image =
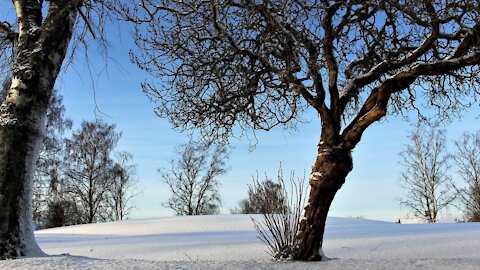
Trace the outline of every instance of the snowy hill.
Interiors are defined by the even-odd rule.
[[[480,269],[480,224],[471,223],[457,224],[400,224],[348,218],[328,218],[324,246],[324,252],[331,258],[338,258],[327,262],[309,263],[271,262],[265,248],[259,240],[248,215],[218,215],[216,216],[174,217],[83,225],[44,230],[36,232],[37,239],[42,249],[49,254],[71,254],[67,256],[57,256],[41,258],[33,258],[0,262],[0,269],[173,269],[306,269],[310,268],[335,269]],[[254,216],[257,220],[262,217]]]

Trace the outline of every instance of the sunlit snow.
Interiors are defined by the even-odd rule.
[[[40,246],[45,252],[52,255],[70,254],[40,258],[30,258],[0,262],[0,269],[191,269],[362,269],[480,269],[480,223],[406,224],[400,224],[349,218],[328,218],[324,246],[324,251],[327,256],[334,259],[326,262],[306,263],[278,262],[270,260],[265,247],[259,240],[248,215],[217,215],[218,216],[171,217],[74,226],[37,231],[36,236]],[[260,216],[253,217],[261,220]]]

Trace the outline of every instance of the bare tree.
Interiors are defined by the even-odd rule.
[[[115,126],[99,121],[93,122],[83,122],[80,130],[73,133],[72,139],[66,140],[65,167],[65,179],[66,191],[70,197],[84,212],[82,219],[82,223],[92,223],[101,218],[101,212],[111,185],[111,169],[113,165],[111,154],[121,135],[115,131]]]
[[[459,174],[466,186],[463,188],[456,187],[457,193],[460,200],[464,206],[466,215],[469,221],[480,222],[480,132],[476,133],[464,133],[461,139],[455,141],[457,151],[453,157],[457,165]]]
[[[13,0],[2,2],[2,10],[12,10],[15,17],[0,18],[0,75],[2,79],[11,75],[11,82],[5,99],[0,106],[0,259],[15,258],[25,256],[35,256],[43,254],[36,244],[32,229],[31,194],[34,168],[42,141],[45,127],[45,117],[55,82],[61,69],[72,39],[76,37],[79,42],[73,42],[74,45],[87,44],[87,35],[91,34],[101,40],[104,28],[102,22],[108,12],[105,8],[107,1],[79,0],[57,1]],[[93,27],[92,21],[100,22]],[[75,45],[70,50],[75,51]]]
[[[405,198],[400,199],[400,203],[413,211],[415,216],[423,219],[430,223],[435,223],[438,219],[438,213],[449,206],[455,199],[455,193],[451,190],[452,184],[451,178],[448,174],[451,156],[446,152],[446,140],[445,131],[440,131],[432,129],[428,132],[420,126],[409,135],[412,144],[406,145],[405,150],[399,154],[402,158],[401,165],[405,168],[399,181],[401,185],[406,191]]]
[[[164,170],[159,170],[162,180],[170,189],[172,195],[164,205],[171,209],[178,215],[206,215],[219,213],[219,209],[221,202],[220,194],[218,193],[219,183],[216,178],[226,172],[226,162],[228,158],[226,147],[220,145],[211,150],[210,147],[190,142],[189,143],[178,147],[176,151],[178,158],[170,162],[170,169]]]
[[[107,209],[110,219],[115,220],[123,220],[135,207],[132,203],[132,199],[139,194],[136,189],[135,170],[135,166],[130,164],[133,158],[132,154],[125,152],[120,152],[116,154],[116,161],[111,170],[111,182],[108,191],[106,203],[107,205]]]
[[[64,117],[65,108],[62,102],[63,98],[55,89],[47,110],[45,132],[42,147],[40,151],[39,157],[36,163],[36,167],[33,179],[34,183],[33,188],[33,218],[36,223],[41,225],[45,222],[45,218],[49,219],[46,212],[51,203],[60,206],[64,204],[55,203],[58,200],[62,200],[59,188],[59,182],[61,182],[62,174],[61,170],[63,163],[64,146],[63,148],[64,133],[72,128],[72,120]]]
[[[270,130],[276,126],[293,127],[301,120],[302,113],[308,109],[318,113],[321,130],[318,149],[309,179],[311,188],[304,219],[302,219],[293,258],[300,260],[320,260],[324,258],[322,248],[326,217],[336,193],[342,186],[353,167],[351,152],[360,141],[367,128],[389,113],[403,113],[410,110],[416,110],[421,118],[429,118],[421,110],[424,106],[436,110],[439,120],[455,115],[475,100],[479,93],[478,82],[480,8],[476,3],[465,1],[373,1],[219,0],[196,0],[182,1],[160,0],[143,0],[131,10],[124,6],[125,17],[138,26],[135,35],[138,48],[133,58],[139,67],[151,73],[160,82],[144,82],[143,89],[159,105],[155,111],[161,117],[167,117],[178,131],[200,129],[204,139],[211,141],[225,140],[238,130],[241,134],[253,130]]]
[[[233,210],[234,213],[245,214],[267,214],[280,213],[285,211],[286,203],[285,193],[284,195],[285,188],[281,185],[284,183],[280,182],[276,183],[267,177],[261,182],[259,180],[258,172],[257,175],[253,180],[253,184],[248,186],[248,198],[241,201],[238,209]]]

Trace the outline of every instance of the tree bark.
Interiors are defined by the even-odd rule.
[[[40,146],[43,136],[44,119],[40,113],[32,113],[17,107],[9,116],[5,117],[5,111],[9,110],[7,105],[2,104],[1,112],[2,116],[0,126],[0,239],[0,259],[12,258],[30,255],[35,255],[37,256],[42,254],[35,241],[33,230],[31,207],[31,190],[33,171]]]
[[[55,82],[63,62],[72,34],[76,18],[77,8],[81,5],[82,1],[73,1],[57,3],[51,2],[47,17],[42,21],[41,1],[13,1],[16,8],[19,32],[11,85],[5,99],[0,106],[0,259],[7,259],[28,256],[40,256],[44,254],[37,245],[33,232],[31,198],[33,174],[44,134],[46,112]]]
[[[304,218],[300,222],[300,230],[296,237],[293,258],[294,260],[315,261],[319,261],[327,259],[322,250],[323,237],[324,233],[327,215],[332,202],[337,191],[341,188],[345,181],[346,177],[353,167],[352,159],[350,150],[346,150],[339,147],[320,147],[318,153],[316,160],[313,166],[309,181],[311,188],[308,202],[305,208]]]

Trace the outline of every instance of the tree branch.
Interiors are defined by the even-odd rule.
[[[340,2],[328,7],[322,23],[325,32],[325,36],[323,40],[323,53],[327,63],[328,71],[328,84],[330,96],[330,108],[332,109],[336,108],[337,102],[339,97],[337,84],[338,80],[338,64],[334,54],[334,47],[333,43],[336,38],[335,33],[336,33],[333,27],[332,22],[333,17],[340,7],[341,6]]]
[[[463,55],[470,49],[474,46],[478,45],[480,41],[479,39],[480,31],[480,22],[476,24],[471,28],[469,30],[454,52],[449,56],[446,58],[449,59],[457,58]]]
[[[339,112],[341,115],[344,111],[346,106],[351,98],[357,96],[359,90],[378,79],[387,72],[413,63],[432,48],[439,36],[440,29],[440,25],[434,14],[433,7],[430,8],[431,22],[429,26],[431,29],[431,33],[423,42],[423,43],[406,55],[397,61],[392,61],[385,59],[367,72],[359,76],[353,76],[352,69],[360,62],[366,59],[356,60],[351,62],[348,67],[346,75],[350,78],[349,82],[342,90],[339,103]],[[368,53],[364,56],[367,57],[375,52],[375,47],[378,43],[377,39],[369,48]],[[388,23],[386,23],[381,29],[380,33],[384,32]]]
[[[352,149],[360,140],[361,136],[366,128],[374,122],[378,120],[386,114],[388,100],[391,94],[405,90],[420,76],[443,75],[455,70],[471,65],[480,64],[480,53],[468,55],[454,59],[442,60],[431,63],[418,64],[411,68],[411,70],[401,72],[384,81],[381,86],[373,90],[362,108],[355,118],[342,134],[342,138],[345,143],[345,147]]]
[[[16,45],[18,42],[18,33],[15,31],[14,31],[12,27],[8,22],[4,21],[2,22],[0,22],[0,33],[4,35],[6,39]]]
[[[79,8],[78,7],[78,11],[85,23],[89,31],[93,37],[95,40],[96,38],[96,36],[93,30],[93,28],[89,20],[83,11]]]

